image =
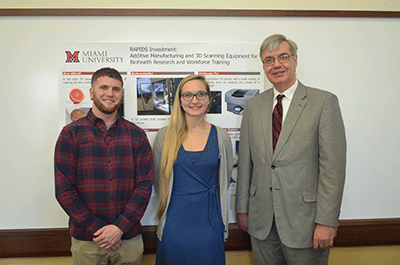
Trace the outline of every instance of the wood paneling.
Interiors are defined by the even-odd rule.
[[[70,255],[70,238],[67,227],[60,229],[34,229],[12,230],[0,230],[0,258],[23,257],[58,256],[63,256]],[[400,245],[400,218],[392,219],[373,219],[351,220],[341,220],[335,240],[334,245],[338,247],[357,246],[397,245]],[[225,246],[227,250],[251,250],[251,245],[249,235],[237,228],[236,224],[230,224],[230,234]],[[145,253],[155,253],[156,249],[156,226],[145,226],[143,236],[145,247]]]

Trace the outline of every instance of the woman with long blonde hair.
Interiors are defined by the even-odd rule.
[[[157,216],[159,220],[157,232],[157,247],[156,264],[203,265],[225,264],[224,240],[228,237],[228,186],[230,181],[233,165],[232,145],[229,134],[220,128],[207,122],[204,117],[211,104],[211,94],[209,86],[204,77],[200,75],[189,75],[181,81],[176,92],[174,103],[168,126],[159,130],[153,146],[155,181],[155,188],[160,200]]]

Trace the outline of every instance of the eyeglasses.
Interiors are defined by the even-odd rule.
[[[294,54],[290,55],[285,53],[278,56],[277,59],[280,63],[284,63],[289,61],[290,58],[294,56]],[[264,65],[271,66],[274,64],[276,59],[273,57],[266,57],[263,62]]]
[[[195,95],[197,99],[201,101],[206,99],[206,98],[209,94],[209,93],[202,91],[200,91],[195,94],[189,92],[181,94],[181,97],[186,101],[192,101],[194,97]]]

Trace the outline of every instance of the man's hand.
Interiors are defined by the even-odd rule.
[[[248,232],[248,214],[246,213],[237,213],[237,224],[239,227],[241,229],[246,232]]]
[[[94,236],[93,241],[101,248],[108,251],[113,251],[117,249],[121,246],[122,242],[121,238],[123,234],[122,230],[120,230],[117,226],[113,225],[108,225],[101,228],[95,232],[93,236]]]
[[[316,252],[318,249],[321,249],[333,247],[333,243],[335,230],[334,227],[317,224],[314,233],[313,248]]]

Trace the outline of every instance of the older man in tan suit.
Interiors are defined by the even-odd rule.
[[[296,79],[296,69],[298,64],[297,45],[292,41],[287,39],[282,35],[276,34],[267,38],[261,46],[260,51],[264,71],[273,87],[251,99],[246,104],[241,127],[236,206],[238,227],[250,233],[255,264],[291,264],[328,264],[329,248],[333,246],[333,241],[337,229],[345,179],[346,151],[345,131],[337,97],[329,92],[305,86]]]

